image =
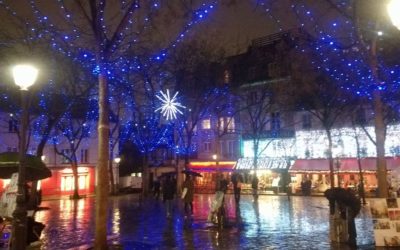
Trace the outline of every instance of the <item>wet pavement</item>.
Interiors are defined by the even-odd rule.
[[[166,218],[163,202],[150,199],[140,202],[138,195],[132,194],[115,197],[110,197],[109,213],[107,226],[110,244],[119,245],[118,249],[299,249],[351,249],[344,245],[336,245],[331,243],[329,239],[329,212],[328,201],[323,197],[313,197],[293,196],[288,200],[287,196],[260,196],[258,203],[253,203],[251,195],[242,195],[240,209],[236,211],[236,206],[232,195],[227,195],[225,203],[228,211],[228,222],[225,228],[219,229],[206,221],[213,195],[196,195],[194,203],[194,215],[188,219],[184,217],[182,203],[178,198],[175,202],[175,208],[172,218]],[[40,249],[87,249],[91,244],[94,237],[94,198],[87,198],[76,201],[70,200],[59,200],[43,201],[41,206],[49,209],[36,212],[36,220],[43,223],[47,226],[42,233]],[[356,219],[358,249],[375,249],[372,230],[373,226],[368,207],[364,207]]]

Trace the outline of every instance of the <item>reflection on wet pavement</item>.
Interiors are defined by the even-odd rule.
[[[110,197],[107,228],[111,242],[122,244],[124,249],[350,249],[343,245],[332,245],[329,240],[328,203],[324,197],[305,197],[297,196],[291,197],[290,202],[286,196],[260,196],[258,203],[252,203],[252,197],[243,195],[238,209],[231,194],[226,196],[225,204],[228,216],[228,222],[225,228],[219,229],[206,221],[213,195],[196,195],[194,203],[194,215],[190,218],[185,218],[183,212],[183,205],[179,199],[175,201],[174,215],[169,219],[165,217],[164,203],[151,199],[140,202],[136,195],[126,195],[116,197]],[[87,198],[76,201],[70,200],[61,200],[43,201],[42,206],[50,209],[38,211],[35,219],[43,223],[47,226],[42,233],[42,244],[41,249],[69,249],[91,243],[94,237],[94,198]],[[368,208],[363,208],[360,215],[356,219],[359,249],[374,249],[372,223]]]

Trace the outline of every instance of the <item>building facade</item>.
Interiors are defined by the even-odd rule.
[[[68,141],[66,137],[61,136],[57,136],[57,142],[51,139],[47,143],[43,151],[42,160],[51,171],[52,177],[39,181],[38,187],[41,191],[43,196],[68,196],[73,194],[74,186],[74,177],[70,160],[67,156],[71,156],[71,141]],[[96,128],[92,126],[90,129],[94,133],[89,133],[79,140],[79,145],[76,149],[79,195],[89,195],[94,194],[96,182],[96,168],[98,156],[97,153],[97,137]],[[13,113],[0,112],[0,152],[18,152],[18,137],[18,119]],[[29,135],[29,144],[27,150],[28,154],[36,155],[38,144],[38,138],[35,134],[30,132]],[[115,180],[117,184],[119,178],[117,168],[117,164],[113,162],[113,167],[115,175]],[[8,184],[8,180],[0,180],[0,190]],[[113,155],[117,158],[117,146]]]

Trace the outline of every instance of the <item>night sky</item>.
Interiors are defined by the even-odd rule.
[[[214,42],[217,46],[221,46],[227,49],[227,52],[231,54],[246,49],[252,39],[264,36],[279,31],[279,29],[274,21],[269,18],[261,8],[256,8],[254,1],[237,1],[236,5],[228,6],[222,6],[218,7],[217,11],[211,15],[201,24],[194,31],[196,36],[205,37],[209,40]]]

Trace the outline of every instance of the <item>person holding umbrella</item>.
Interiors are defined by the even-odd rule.
[[[166,175],[165,179],[163,183],[162,189],[163,193],[163,202],[165,203],[166,209],[167,218],[169,218],[171,217],[172,209],[172,201],[174,197],[175,189],[174,184],[172,180],[170,175]]]
[[[194,188],[194,184],[192,175],[186,174],[186,177],[182,187],[182,198],[184,202],[184,208],[186,216],[185,217],[188,215],[192,215],[193,213],[193,204]]]

